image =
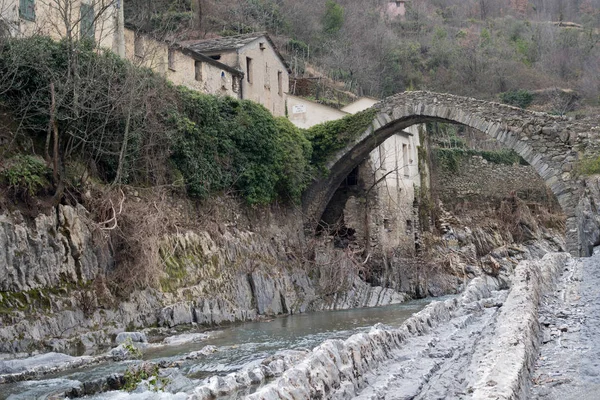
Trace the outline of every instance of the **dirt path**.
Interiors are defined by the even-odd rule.
[[[533,373],[533,384],[530,399],[559,400],[593,400],[600,399],[600,254],[595,254],[592,257],[575,261],[565,268],[560,280],[557,291],[545,297],[540,313],[540,320],[542,327],[543,342],[540,355]]]

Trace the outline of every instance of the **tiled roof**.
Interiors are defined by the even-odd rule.
[[[207,56],[215,55],[218,53],[230,51],[235,51],[261,38],[265,38],[270,44],[278,57],[289,72],[291,71],[286,61],[280,53],[268,35],[264,32],[259,32],[257,33],[253,33],[241,35],[217,38],[200,40],[179,41],[179,45],[193,52]]]
[[[216,52],[221,52],[225,51],[236,50],[266,35],[262,32],[260,33],[253,33],[249,34],[225,37],[201,40],[193,40],[181,42],[182,45],[194,51],[201,53],[210,55]]]

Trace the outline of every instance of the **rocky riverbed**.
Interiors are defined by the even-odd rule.
[[[93,399],[239,399],[315,399],[448,399],[530,398],[530,373],[538,353],[540,333],[538,318],[539,303],[552,306],[553,290],[562,283],[577,284],[577,262],[565,253],[551,253],[538,260],[522,261],[508,278],[483,275],[472,280],[462,295],[433,303],[396,326],[388,317],[381,319],[389,323],[367,328],[372,319],[357,318],[361,330],[349,337],[341,331],[341,336],[315,336],[303,346],[268,354],[258,351],[252,359],[242,359],[232,372],[213,370],[212,374],[198,375],[198,369],[219,359],[221,352],[244,354],[245,343],[234,335],[232,346],[213,345],[210,336],[186,334],[164,339],[160,344],[148,345],[141,334],[122,334],[123,344],[107,354],[96,357],[70,357],[62,355],[46,355],[23,361],[2,361],[3,381],[30,380],[4,387],[3,393],[13,393],[9,399],[32,398],[18,394],[22,389],[37,398],[73,398],[97,393]],[[573,316],[575,320],[565,322],[568,329],[548,322],[551,337],[558,338],[557,332],[577,332],[577,312],[570,309],[555,317]],[[118,361],[131,357],[137,346],[150,355],[153,348],[179,347],[175,353],[156,351],[149,361]],[[150,371],[138,376],[137,387],[131,394],[117,389],[131,389],[131,376],[141,371]],[[581,346],[583,353],[590,361],[585,366],[593,366],[591,349]],[[289,321],[307,316],[292,316],[277,321]],[[253,323],[252,332],[260,332],[260,323]],[[266,345],[281,336],[281,331],[266,341]],[[540,387],[533,387],[535,395],[542,395]],[[543,310],[542,323],[550,321]],[[322,314],[330,321],[335,314]],[[377,312],[364,310],[365,316]],[[592,324],[584,329],[592,333]],[[554,351],[558,361],[563,356]],[[313,346],[330,337],[312,350]],[[283,348],[293,347],[285,342]]]
[[[503,282],[489,277],[474,279],[460,298],[433,304],[409,320],[400,329],[391,329],[378,325],[368,334],[354,336],[345,341],[329,341],[317,348],[299,364],[249,398],[254,399],[305,399],[318,398],[341,399],[349,398],[370,399],[508,399],[524,398],[529,388],[529,371],[537,354],[538,332],[538,306],[541,296],[551,289],[556,276],[572,258],[564,253],[552,253],[539,260],[520,263],[512,277],[510,290],[502,290]]]

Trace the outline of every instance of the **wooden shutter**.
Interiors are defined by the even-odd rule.
[[[20,0],[19,5],[19,14],[21,18],[31,21],[35,21],[35,0]]]
[[[88,39],[95,40],[95,25],[94,27],[95,17],[93,5],[81,3],[80,8],[80,39]]]

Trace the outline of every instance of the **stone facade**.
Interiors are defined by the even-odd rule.
[[[122,31],[119,24],[122,19],[122,9],[118,7],[118,2],[111,0],[63,0],[59,1],[49,0],[0,0],[0,29],[4,25],[13,36],[30,36],[38,34],[49,36],[57,40],[71,36],[78,39],[83,36],[91,37],[102,47],[110,49],[120,54],[119,48],[122,42]],[[69,9],[68,13],[64,13],[64,9]],[[69,8],[63,7],[68,3]]]
[[[407,4],[410,0],[397,0],[393,1],[386,1],[383,7],[382,15],[392,21],[400,19],[401,21],[405,20],[407,9]]]
[[[582,154],[597,154],[600,144],[600,128],[597,121],[574,121],[562,116],[554,116],[540,112],[533,112],[506,105],[457,96],[427,92],[416,91],[401,93],[387,98],[375,106],[379,112],[369,128],[332,158],[326,167],[330,172],[327,176],[313,183],[305,192],[303,199],[303,207],[309,230],[311,222],[319,219],[338,186],[353,169],[377,146],[398,131],[413,125],[433,121],[443,121],[461,124],[476,129],[497,140],[505,146],[514,150],[532,166],[555,195],[567,217],[567,245],[571,253],[578,255],[590,255],[590,247],[583,245],[582,221],[576,216],[584,186],[572,174],[574,164]]]
[[[287,65],[266,34],[254,34],[212,39],[169,43],[131,29],[125,29],[125,45],[127,58],[135,63],[152,69],[173,82],[204,93],[229,96],[253,101],[263,105],[275,116],[284,116],[286,112],[286,101],[289,84],[289,73]]]
[[[379,254],[392,254],[396,248],[405,256],[412,256],[415,248],[415,191],[421,184],[418,168],[418,158],[417,149],[420,144],[417,127],[411,127],[392,136],[370,153],[368,159],[359,165],[357,184],[359,190],[351,191],[345,203],[343,214],[345,226],[354,230],[356,242],[368,246]],[[347,184],[340,190],[348,190]]]
[[[178,45],[170,45],[164,41],[155,39],[149,35],[143,35],[131,29],[125,29],[125,54],[128,59],[137,65],[149,68],[158,73],[162,74],[176,85],[182,85],[190,89],[206,93],[231,96],[237,98],[241,98],[240,84],[244,74],[240,71],[223,64],[201,54],[189,51]]]

